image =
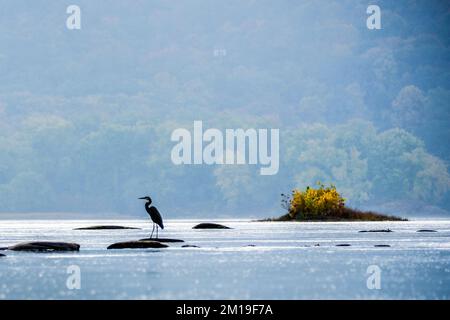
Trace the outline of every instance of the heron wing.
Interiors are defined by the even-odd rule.
[[[149,208],[149,210],[150,216],[153,222],[157,224],[161,229],[164,229],[163,220],[161,215],[156,207],[153,206]]]

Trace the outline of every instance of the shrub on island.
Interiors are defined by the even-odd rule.
[[[269,219],[272,221],[404,221],[406,220],[398,217],[385,215],[368,211],[362,211],[355,209],[349,208],[345,206],[345,200],[337,190],[334,185],[326,186],[318,181],[316,189],[308,186],[305,190],[294,189],[291,195],[282,194],[282,207],[287,210],[287,214],[275,219]]]

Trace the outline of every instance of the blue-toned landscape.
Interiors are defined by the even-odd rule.
[[[137,1],[107,0],[45,1],[1,0],[0,13],[0,299],[450,299],[450,1],[409,0],[393,1],[328,0],[270,1],[236,0]],[[73,230],[98,225],[130,226],[136,229]],[[197,223],[220,223],[232,229],[192,229]],[[163,242],[169,238],[185,242]]]

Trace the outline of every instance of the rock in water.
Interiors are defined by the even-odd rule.
[[[0,254],[0,257],[6,257],[6,255],[2,254]]]
[[[182,248],[201,248],[199,246],[193,245],[182,245]]]
[[[220,224],[212,223],[201,223],[193,227],[193,229],[231,229],[231,228]]]
[[[362,230],[358,232],[363,233],[379,233],[377,232],[381,233],[385,232],[386,233],[393,232],[392,230],[388,229],[378,229],[374,230]]]
[[[350,244],[338,244],[335,246],[340,247],[348,247],[352,245]]]
[[[169,246],[168,245],[161,243],[157,241],[142,241],[138,240],[140,241],[130,241],[115,243],[107,247],[109,248],[106,249],[133,249],[152,248],[166,248]]]
[[[384,244],[378,244],[374,245],[374,247],[392,247],[390,245]]]
[[[17,251],[26,251],[43,252],[66,251],[79,251],[80,245],[75,243],[55,242],[27,242],[23,243],[20,243],[16,245],[12,246],[7,249]]]
[[[75,230],[118,230],[135,229],[139,229],[141,228],[129,227],[121,226],[107,225],[103,225],[101,226],[97,226],[83,227],[73,229]]]
[[[416,232],[438,232],[436,230],[426,229],[421,229]]]
[[[146,238],[138,240],[141,241],[155,241],[163,243],[177,243],[184,242],[184,240],[178,239],[160,238]]]

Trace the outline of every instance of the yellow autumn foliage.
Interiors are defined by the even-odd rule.
[[[296,189],[293,190],[289,205],[289,215],[293,218],[297,219],[308,218],[315,218],[320,219],[331,215],[338,217],[343,212],[345,200],[337,191],[335,186],[333,185],[326,187],[318,181],[317,186],[319,187],[315,188],[308,187],[303,191]]]

